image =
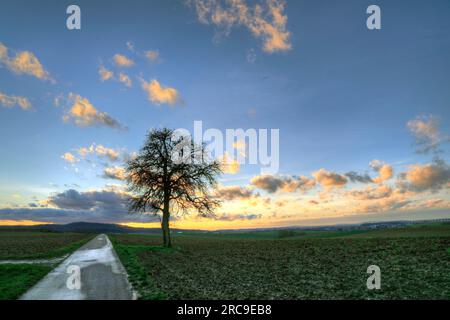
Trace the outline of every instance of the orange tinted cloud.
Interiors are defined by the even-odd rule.
[[[78,94],[70,93],[69,96],[69,100],[73,103],[69,111],[64,115],[63,120],[67,122],[72,121],[79,126],[86,126],[99,125],[106,126],[114,128],[123,129],[124,127],[115,119],[110,116],[104,112],[99,112],[87,98],[82,97]]]
[[[391,165],[387,164],[383,161],[375,159],[370,162],[369,165],[373,170],[379,174],[375,179],[374,177],[373,182],[380,184],[392,178],[393,176],[393,169]]]
[[[120,54],[116,54],[115,56],[114,54],[113,60],[117,67],[130,67],[135,64],[134,63],[133,61],[124,55]]]
[[[99,70],[98,71],[100,78],[102,81],[106,81],[113,78],[114,74],[113,72],[107,69],[103,66],[100,66]]]
[[[77,150],[78,154],[82,157],[84,158],[89,154],[95,154],[98,156],[103,157],[107,157],[109,160],[114,161],[118,160],[120,156],[120,151],[110,148],[106,147],[102,145],[98,145],[92,144],[91,146],[87,147],[82,147]]]
[[[237,174],[240,170],[240,165],[238,161],[232,158],[227,154],[229,153],[225,153],[223,156],[218,159],[223,173],[230,174]]]
[[[240,26],[244,26],[257,38],[262,39],[263,43],[263,50],[268,53],[290,50],[292,46],[290,42],[290,33],[286,27],[288,18],[285,12],[285,2],[282,0],[267,0],[263,3],[257,4],[250,6],[243,0],[239,0],[229,1],[224,4],[218,1],[204,0],[193,0],[189,2],[195,7],[199,21],[204,24],[212,24],[216,26],[222,34],[228,35],[233,27]]]
[[[11,95],[7,95],[4,93],[0,92],[0,102],[4,107],[11,108],[17,105],[18,106],[24,110],[30,110],[32,106],[31,105],[30,101],[25,97]]]
[[[379,176],[374,178],[373,181],[380,184],[392,178],[393,176],[393,169],[391,165],[385,164],[378,170]]]
[[[104,169],[104,177],[107,178],[121,180],[126,180],[126,172],[124,168],[115,166],[116,167],[108,167]]]
[[[252,177],[250,183],[260,189],[273,193],[278,191],[289,192],[287,193],[293,192],[299,190],[305,192],[311,189],[316,185],[316,181],[307,177],[303,176],[298,177],[296,176],[279,176],[267,174],[263,174]]]
[[[259,196],[256,194],[251,189],[239,186],[223,186],[218,188],[214,191],[214,196],[220,199],[231,201],[232,200],[239,200],[248,199],[255,196]]]
[[[7,68],[15,73],[20,74],[25,74],[30,75],[42,80],[51,80],[49,73],[45,70],[41,63],[38,59],[32,52],[28,51],[21,51],[10,57],[8,51],[10,50],[0,42],[0,63],[3,63]]]
[[[125,86],[130,87],[132,86],[132,82],[129,76],[124,73],[119,73],[119,78],[118,80],[125,85]]]
[[[164,104],[175,105],[179,100],[179,95],[178,91],[174,88],[162,86],[155,78],[149,82],[144,81],[142,78],[141,82],[142,88],[147,94],[149,99],[152,103],[159,104]]]
[[[149,60],[153,62],[158,60],[159,58],[159,52],[157,51],[151,50],[149,50],[145,52],[145,57]]]
[[[73,163],[77,162],[78,160],[72,153],[68,152],[65,153],[65,154],[60,157],[66,161],[66,162]]]
[[[418,164],[409,166],[409,170],[405,172],[400,175],[399,185],[413,191],[419,192],[428,190],[433,191],[437,191],[441,189],[450,187],[450,167],[446,163],[442,161],[432,163],[423,165]]]
[[[344,176],[337,173],[331,172],[323,168],[319,170],[312,173],[313,176],[317,181],[320,184],[325,188],[328,189],[336,187],[343,187],[347,182],[347,178]]]

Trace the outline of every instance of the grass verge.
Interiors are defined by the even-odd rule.
[[[121,244],[113,235],[108,235],[119,258],[127,271],[131,284],[138,294],[138,299],[143,300],[162,300],[167,298],[166,294],[159,289],[149,275],[146,270],[139,261],[139,253],[146,251],[171,251],[171,249],[156,246],[134,245],[127,245]]]
[[[51,271],[53,267],[45,265],[28,265],[23,264],[19,265],[0,265],[0,300],[13,300],[18,298],[43,277]]]

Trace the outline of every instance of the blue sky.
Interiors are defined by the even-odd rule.
[[[175,1],[76,1],[81,9],[82,29],[69,31],[65,24],[68,1],[2,1],[0,13],[0,42],[8,49],[9,59],[24,50],[33,53],[48,73],[51,81],[15,71],[6,63],[0,63],[0,93],[28,98],[32,106],[31,111],[16,107],[0,108],[0,133],[3,138],[0,147],[0,208],[23,208],[33,201],[42,201],[72,188],[81,193],[104,188],[108,184],[124,184],[101,176],[105,167],[122,165],[94,156],[89,163],[76,154],[79,148],[100,145],[125,153],[137,151],[150,127],[192,128],[194,120],[202,120],[204,128],[280,128],[280,175],[302,175],[308,177],[321,168],[342,175],[350,171],[376,173],[369,166],[370,160],[379,159],[394,169],[389,186],[396,189],[398,173],[409,171],[407,166],[432,164],[433,155],[448,160],[447,140],[450,96],[450,9],[449,1],[375,1],[382,11],[382,30],[367,30],[365,9],[374,1],[288,1],[284,7],[281,2],[267,0],[243,3],[250,9],[259,3],[266,11],[270,3],[282,6],[282,15],[288,19],[283,29],[290,34],[286,42],[290,48],[268,52],[263,48],[267,39],[257,35],[244,24],[231,23],[229,33],[210,19],[208,24],[202,23],[196,2]],[[225,175],[220,183],[229,187],[250,188],[260,197],[291,201],[293,217],[304,206],[295,204],[298,199],[314,199],[324,187],[316,177],[317,187],[307,193],[271,194],[250,180],[261,172],[259,166],[243,165],[237,173]],[[70,92],[86,99],[100,112],[104,112],[127,127],[127,132],[102,125],[82,126],[62,120],[74,103],[68,97]],[[431,126],[439,124],[439,153],[416,154],[413,135],[421,134],[406,124],[415,119]],[[154,79],[164,87],[175,89],[180,97],[174,106],[150,101],[140,82]],[[448,201],[448,182],[439,181],[439,186],[414,194],[411,198]],[[267,222],[266,215],[272,214],[277,208],[241,208],[236,204],[224,214],[261,214],[268,224],[279,225],[279,221]],[[135,63],[130,67],[117,66],[112,58],[117,54],[124,55]],[[366,186],[354,186],[349,182],[342,188],[325,191],[339,194]],[[114,73],[114,79],[102,81],[98,73],[101,66]],[[116,79],[120,72],[126,74],[133,83],[129,88]],[[69,164],[60,157],[68,151],[80,161]],[[429,207],[448,217],[448,207],[440,202],[439,208]],[[153,62],[144,55],[150,49],[160,56]],[[327,210],[334,212],[335,208],[323,206],[317,219]],[[307,218],[300,215],[289,220],[290,224]],[[220,7],[226,11],[230,6],[225,0]],[[53,103],[56,97],[62,98],[58,107]],[[21,219],[10,214],[3,219]],[[133,49],[127,48],[127,42],[133,44]]]

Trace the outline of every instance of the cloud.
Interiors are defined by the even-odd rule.
[[[380,184],[392,178],[393,176],[393,169],[391,165],[387,164],[384,164],[379,170],[379,176],[373,179],[375,183],[379,183]]]
[[[148,94],[148,98],[152,103],[159,104],[165,104],[174,105],[179,102],[179,93],[175,88],[167,87],[162,86],[155,78],[149,82],[144,81],[146,80],[141,79],[142,89]]]
[[[89,154],[93,154],[95,151],[95,145],[93,144],[89,147],[82,147],[77,150],[78,154],[84,158]]]
[[[112,79],[114,77],[114,73],[111,71],[107,69],[103,66],[100,66],[98,70],[99,75],[101,80],[104,81],[106,81]]]
[[[205,24],[213,24],[218,30],[219,34],[229,35],[233,27],[242,26],[246,27],[255,37],[263,40],[263,50],[268,53],[290,50],[292,46],[290,42],[290,33],[286,27],[288,17],[284,12],[286,3],[282,0],[267,0],[262,4],[257,4],[250,6],[243,0],[239,0],[227,1],[223,7],[221,2],[216,0],[191,0],[187,2],[195,8],[199,22]]]
[[[417,117],[416,119],[408,121],[407,126],[410,131],[414,136],[417,147],[417,153],[425,153],[434,152],[438,151],[441,142],[448,142],[450,138],[446,135],[441,134],[439,130],[439,119],[433,116],[429,116],[427,117]]]
[[[115,161],[119,158],[120,154],[119,152],[113,149],[105,147],[103,145],[99,145],[95,147],[95,151],[97,155],[102,156],[108,157],[111,161]]]
[[[132,81],[131,79],[126,73],[120,72],[117,77],[114,76],[114,72],[107,69],[103,66],[100,66],[98,71],[101,81],[114,80],[118,81],[124,84],[125,86],[130,87],[132,86]]]
[[[313,188],[316,184],[315,180],[304,176],[277,176],[268,174],[264,174],[253,177],[250,182],[253,185],[260,189],[264,190],[270,193],[273,193],[278,191],[289,192],[294,192],[298,190],[305,192]]]
[[[240,170],[240,166],[239,162],[235,159],[231,158],[227,152],[222,156],[217,159],[220,163],[221,169],[223,173],[230,174],[237,174]]]
[[[48,80],[53,81],[50,77],[49,73],[44,68],[41,63],[38,59],[32,52],[28,51],[20,51],[16,53],[14,57],[10,57],[8,52],[9,50],[4,44],[0,42],[0,64],[4,64],[8,69],[17,74],[25,74],[30,75],[42,80]]]
[[[67,122],[72,121],[79,126],[90,126],[95,125],[106,126],[111,128],[120,129],[127,129],[115,119],[110,116],[104,112],[100,112],[92,105],[88,99],[81,96],[77,94],[69,93],[69,100],[72,105],[69,111],[64,115],[63,120]]]
[[[389,186],[381,185],[377,186],[369,186],[366,188],[362,190],[353,190],[348,192],[348,194],[357,200],[369,200],[386,198],[391,196],[393,191],[392,190]]]
[[[0,220],[9,220],[17,222],[24,220],[45,222],[63,224],[84,221],[82,222],[103,223],[116,223],[139,222],[152,222],[159,221],[159,218],[149,215],[128,214],[124,205],[120,205],[118,210],[113,210],[109,212],[104,210],[73,210],[53,208],[4,208],[0,209]]]
[[[99,157],[106,158],[110,161],[115,162],[113,161],[118,161],[121,157],[122,156],[125,161],[129,158],[129,155],[124,151],[122,151],[111,148],[106,147],[100,144],[96,146],[93,142],[89,147],[81,147],[76,150],[80,157],[84,159],[86,159],[88,155],[95,155]]]
[[[227,221],[246,220],[253,220],[262,218],[262,214],[223,214],[219,215],[215,215],[211,217],[214,220],[223,221]]]
[[[312,173],[312,174],[315,178],[319,184],[321,184],[324,188],[328,189],[336,187],[343,187],[347,182],[347,178],[344,176],[337,173],[331,172],[328,171],[322,168],[322,169]]]
[[[152,62],[158,61],[160,56],[159,51],[151,50],[149,50],[145,52],[145,57]]]
[[[370,167],[379,174],[377,177],[373,178],[373,182],[380,184],[392,178],[393,176],[393,169],[391,165],[385,163],[385,162],[378,160],[372,160],[369,164]]]
[[[55,107],[59,107],[62,103],[65,98],[63,94],[59,94],[55,96],[53,100],[53,104]]]
[[[45,202],[48,206],[60,209],[69,210],[80,210],[98,213],[105,213],[113,215],[121,214],[125,215],[128,213],[128,209],[127,205],[130,198],[127,193],[111,189],[109,190],[95,190],[80,192],[74,189],[70,189],[63,192],[55,194],[49,197]]]
[[[130,87],[132,86],[132,82],[128,75],[127,75],[124,73],[119,73],[119,78],[118,80],[122,83],[126,85],[124,86]]]
[[[350,172],[345,173],[345,176],[352,182],[366,183],[370,183],[374,181],[372,179],[367,173],[363,174],[360,174],[354,171],[350,171]]]
[[[247,62],[252,63],[252,64],[255,63],[257,57],[254,49],[252,48],[253,49],[249,49],[246,54],[246,58]]]
[[[214,195],[214,197],[224,200],[232,201],[233,200],[240,200],[249,199],[253,197],[257,197],[260,195],[251,190],[251,189],[239,186],[224,186],[215,190]]]
[[[93,190],[81,192],[71,189],[52,195],[47,199],[41,202],[47,207],[33,208],[6,208],[0,209],[0,220],[28,220],[58,223],[66,223],[82,221],[88,222],[109,223],[117,223],[134,221],[137,222],[154,222],[156,218],[149,215],[135,214],[129,214],[127,206],[129,198],[127,194],[113,188],[101,190]]]
[[[383,212],[396,211],[401,209],[406,210],[414,201],[406,199],[401,199],[394,197],[392,198],[378,199],[367,201],[360,203],[351,210],[355,213],[372,213]]]
[[[0,102],[4,107],[11,108],[17,105],[18,106],[24,110],[29,110],[33,107],[32,106],[29,100],[25,97],[11,95],[7,95],[4,93],[0,92]]]
[[[79,161],[72,153],[68,152],[67,152],[60,157],[66,161],[66,162],[70,163],[74,163]]]
[[[378,172],[385,163],[386,162],[379,160],[375,159],[370,162],[369,163],[369,167],[373,169],[374,171]]]
[[[108,167],[104,169],[104,173],[103,177],[108,179],[112,179],[121,180],[121,181],[126,180],[126,172],[124,168],[115,166],[116,167]]]
[[[113,56],[113,60],[117,67],[130,67],[134,65],[134,62],[130,59],[124,55],[118,54],[117,54]]]
[[[246,142],[242,140],[238,140],[233,143],[233,148],[238,151],[241,156],[246,157]]]
[[[129,41],[127,42],[126,43],[127,49],[131,51],[132,52],[136,51],[135,50],[135,47],[133,42]]]
[[[400,174],[399,177],[398,184],[401,188],[415,192],[429,191],[436,192],[442,189],[448,189],[450,186],[450,166],[442,160],[437,159],[432,163],[423,165],[417,164],[409,166],[409,170]]]

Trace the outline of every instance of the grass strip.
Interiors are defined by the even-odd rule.
[[[146,270],[139,261],[138,253],[148,250],[159,251],[173,251],[170,249],[156,246],[134,245],[124,245],[118,242],[114,237],[115,236],[108,235],[113,245],[115,250],[126,270],[129,276],[129,280],[138,294],[138,299],[143,300],[164,300],[168,296],[158,288],[153,280],[148,274]]]
[[[18,298],[53,269],[53,266],[20,264],[16,265],[12,264],[0,265],[0,300],[13,300]]]

